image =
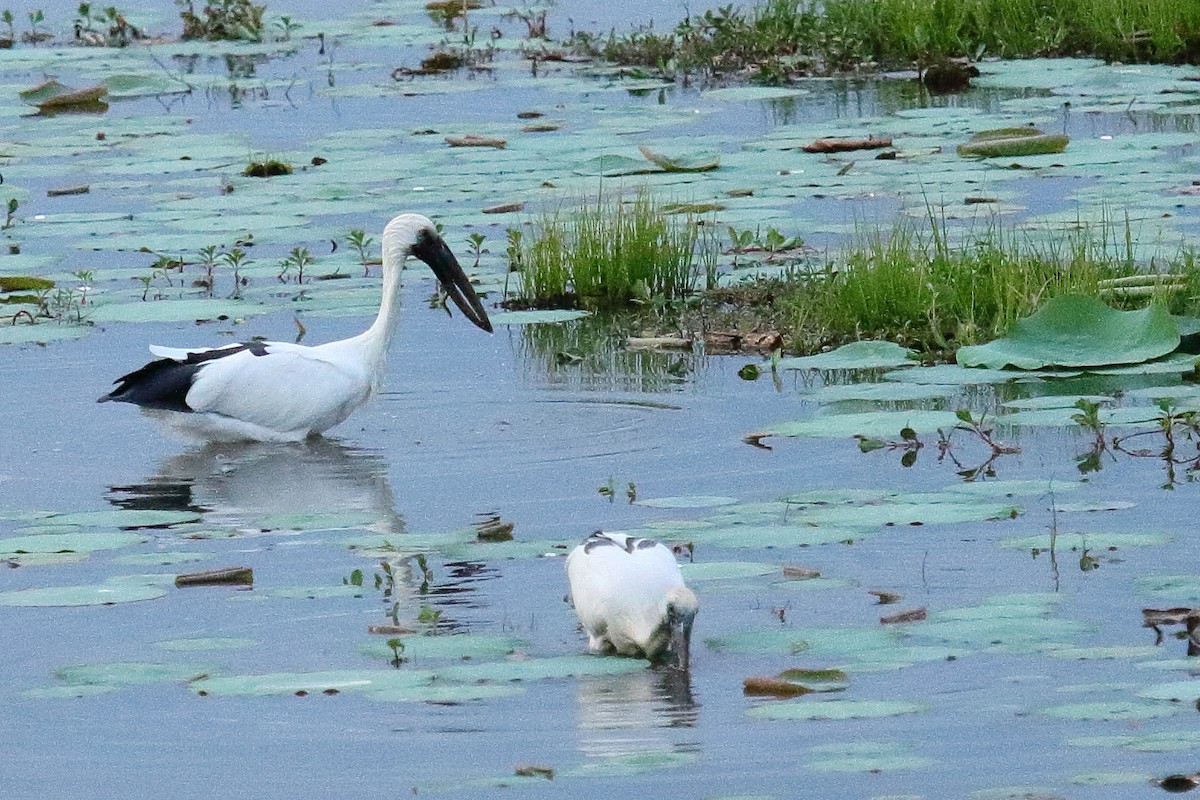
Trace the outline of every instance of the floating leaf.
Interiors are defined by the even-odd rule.
[[[105,86],[97,86],[80,89],[74,89],[54,80],[49,80],[37,86],[17,93],[23,102],[36,106],[42,111],[85,107],[102,106],[101,100],[107,93]]]
[[[715,153],[698,153],[669,156],[652,150],[645,146],[639,146],[639,150],[646,159],[668,172],[703,172],[717,169],[720,165],[720,156]]]
[[[772,436],[801,437],[833,437],[846,438],[857,435],[883,439],[897,437],[903,428],[911,428],[918,433],[932,433],[941,428],[953,428],[959,421],[954,412],[940,411],[913,410],[909,411],[875,411],[841,414],[823,414],[810,419],[774,424],[751,434],[746,438]]]
[[[117,532],[78,532],[76,533],[50,533],[0,539],[0,554],[36,554],[87,553],[99,550],[116,549],[139,544],[145,541],[145,537],[135,533]]]
[[[751,708],[747,713],[754,718],[773,721],[790,720],[838,720],[875,719],[927,712],[929,706],[923,703],[893,700],[889,701],[853,700],[819,700],[807,698],[799,700],[772,703]]]
[[[158,586],[132,584],[92,585],[49,587],[0,592],[0,606],[41,607],[107,605],[142,601],[160,598],[166,595],[166,589]]]
[[[1117,311],[1095,298],[1078,295],[1064,295],[1050,299],[1032,315],[1016,322],[1005,337],[986,344],[959,348],[956,357],[959,364],[968,367],[982,366],[996,369],[1010,365],[1022,369],[1032,370],[1050,366],[1083,367],[1144,362],[1166,355],[1178,346],[1180,339],[1178,329],[1167,310],[1158,304],[1134,311]]]
[[[118,687],[162,682],[185,683],[213,673],[213,668],[192,665],[136,662],[105,663],[64,666],[55,671],[55,677],[70,684],[77,685],[97,685]]]
[[[1044,134],[1035,128],[1029,127],[1018,127],[983,131],[972,136],[969,142],[959,145],[956,150],[960,156],[997,157],[1011,157],[1058,153],[1063,152],[1067,147],[1069,140],[1067,135],[1059,134]]]
[[[831,351],[809,356],[781,358],[776,366],[780,369],[872,369],[897,367],[912,363],[912,351],[892,342],[885,341],[867,340],[848,344]]]
[[[713,496],[695,495],[693,496],[681,496],[639,499],[634,504],[657,508],[706,508],[732,505],[738,502],[736,498],[721,496]]]

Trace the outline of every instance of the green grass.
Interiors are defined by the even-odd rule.
[[[511,266],[521,272],[519,304],[529,307],[578,307],[612,309],[649,299],[672,301],[692,294],[702,276],[715,273],[716,249],[711,237],[692,214],[669,214],[645,191],[641,191],[630,201],[617,196],[583,200],[571,210],[545,213],[535,225],[532,241],[526,243],[523,236],[508,248]]]
[[[956,57],[977,58],[984,54],[1008,58],[1089,55],[1130,62],[1200,63],[1200,3],[1177,0],[823,0],[761,0],[747,9],[727,6],[685,19],[673,32],[657,33],[651,27],[605,38],[577,34],[576,44],[584,50],[617,63],[653,67],[669,73],[747,74],[761,81],[776,82],[798,75],[853,70],[880,65],[886,68],[941,63]]]
[[[981,343],[1003,335],[1011,324],[1051,297],[1070,292],[1098,296],[1115,307],[1141,307],[1151,300],[1165,303],[1174,314],[1196,314],[1200,287],[1200,269],[1192,252],[1182,251],[1164,263],[1140,265],[1133,260],[1128,224],[1123,237],[1104,237],[1097,232],[1111,227],[1070,231],[1054,239],[1034,238],[994,222],[952,244],[942,223],[931,215],[928,225],[902,222],[886,235],[879,231],[862,234],[814,274],[787,282],[775,292],[790,349],[807,352],[826,344],[869,338],[890,339],[930,354],[943,355],[963,345]],[[1169,285],[1152,290],[1116,291],[1106,282],[1146,274],[1147,270],[1177,275]]]

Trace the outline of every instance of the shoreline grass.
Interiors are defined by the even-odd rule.
[[[1175,0],[933,0],[760,0],[746,10],[730,5],[688,17],[670,32],[656,32],[651,25],[606,37],[577,32],[573,41],[577,49],[618,64],[653,68],[670,75],[748,76],[761,82],[780,83],[799,76],[884,68],[923,67],[962,58],[974,60],[986,55],[1012,59],[1039,56],[1094,56],[1110,61],[1200,64],[1200,3],[1182,3]]]
[[[791,349],[809,353],[825,346],[859,339],[886,338],[938,358],[946,358],[960,346],[985,342],[1003,335],[1016,320],[1028,315],[1049,298],[1071,293],[1098,297],[1116,308],[1141,308],[1149,302],[1161,303],[1174,314],[1196,314],[1200,309],[1200,265],[1194,252],[1183,249],[1167,259],[1141,265],[1134,259],[1129,221],[1125,221],[1123,237],[1106,236],[1086,226],[1053,239],[1038,239],[992,220],[979,231],[962,232],[958,242],[931,210],[927,226],[910,221],[899,222],[887,235],[878,230],[862,234],[827,260],[824,267],[805,278],[783,282],[774,291],[777,315]]]

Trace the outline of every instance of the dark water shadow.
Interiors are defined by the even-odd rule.
[[[361,518],[381,533],[396,534],[405,532],[405,520],[395,506],[395,498],[387,478],[388,463],[378,451],[345,445],[332,439],[318,438],[298,443],[208,443],[163,460],[155,474],[138,484],[110,487],[105,499],[114,506],[129,509],[187,510],[204,513],[204,523],[225,526],[261,526],[274,515],[337,514]]]

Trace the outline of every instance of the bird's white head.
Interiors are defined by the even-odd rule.
[[[675,587],[665,595],[664,623],[667,630],[667,642],[662,661],[668,667],[685,673],[690,667],[690,642],[693,623],[699,607],[697,596],[688,587],[680,585]]]
[[[483,330],[491,332],[492,327],[485,310],[464,271],[430,219],[420,214],[408,213],[396,216],[385,226],[382,237],[383,268],[386,273],[400,268],[407,257],[414,256],[428,265],[449,297],[468,319]]]

